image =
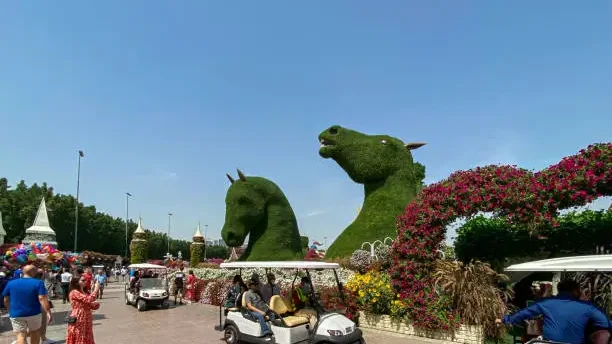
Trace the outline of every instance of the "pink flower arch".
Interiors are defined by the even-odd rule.
[[[431,276],[435,262],[439,257],[436,250],[444,239],[447,225],[461,217],[468,217],[480,212],[491,212],[498,215],[504,215],[513,223],[526,224],[533,228],[544,222],[554,223],[559,210],[584,205],[599,197],[612,195],[612,142],[592,145],[575,155],[564,158],[557,164],[536,173],[512,166],[488,166],[454,173],[447,179],[427,187],[407,206],[405,213],[398,218],[398,236],[393,245],[393,263],[390,269],[393,285],[410,306],[410,317],[415,326],[423,328],[448,328],[456,314],[450,309],[443,315],[428,305],[435,304],[439,297]]]

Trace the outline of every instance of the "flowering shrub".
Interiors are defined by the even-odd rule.
[[[567,157],[557,164],[535,174],[512,166],[489,166],[468,171],[460,171],[453,174],[447,179],[424,188],[407,207],[405,213],[397,219],[398,236],[393,245],[392,284],[409,306],[409,316],[415,326],[428,329],[445,328],[456,319],[452,311],[447,311],[442,298],[435,288],[432,274],[434,263],[438,258],[436,250],[444,238],[446,226],[458,217],[472,216],[478,212],[492,212],[498,215],[505,215],[510,222],[529,225],[531,231],[537,224],[549,222],[555,224],[554,218],[560,209],[584,205],[598,197],[612,195],[612,143],[591,145],[574,156]]]
[[[234,276],[240,272],[237,270],[232,270],[213,268],[193,268],[194,276],[201,280],[232,280]],[[309,273],[315,288],[332,287],[336,287],[336,281],[332,270],[313,271]],[[295,271],[280,269],[271,269],[270,272],[274,274],[278,283],[282,286],[291,286],[295,277]],[[260,275],[261,281],[265,283],[265,269],[242,269],[242,277],[246,280],[250,278],[254,272]],[[337,270],[339,281],[344,284],[353,276],[354,272],[345,268],[341,268]],[[170,273],[170,281],[173,281],[175,272]],[[305,274],[301,271],[300,277]]]
[[[343,289],[343,297],[338,291],[337,287],[327,287],[318,289],[320,303],[326,310],[343,314],[349,319],[357,323],[359,318],[359,309],[357,304],[355,295],[346,288]]]
[[[390,279],[389,274],[371,271],[365,274],[356,274],[346,284],[347,289],[356,295],[357,304],[364,310],[376,314],[390,314],[390,308],[396,294],[390,284]]]
[[[229,290],[232,285],[231,280],[224,280],[212,280],[206,281],[206,286],[202,290],[200,298],[200,303],[211,304],[211,305],[220,306],[223,302]]]
[[[355,250],[350,258],[350,262],[353,267],[358,271],[362,273],[368,270],[373,261],[372,256],[371,258],[370,252],[363,250]]]
[[[382,244],[375,248],[375,254],[382,267],[382,268],[386,269],[390,267],[392,260],[391,251],[391,247],[388,245]]]

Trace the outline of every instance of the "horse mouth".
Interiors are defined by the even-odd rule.
[[[320,144],[319,153],[322,157],[327,158],[331,157],[336,147],[336,143],[328,139],[322,138],[319,139]]]

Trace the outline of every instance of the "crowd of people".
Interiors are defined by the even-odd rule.
[[[32,264],[11,271],[2,266],[0,273],[0,292],[3,296],[0,300],[0,309],[6,309],[16,338],[15,344],[24,344],[28,342],[32,344],[46,343],[54,343],[46,334],[47,326],[52,320],[53,299],[62,299],[63,304],[70,303],[71,312],[64,320],[67,324],[66,344],[94,344],[93,333],[92,311],[96,310],[101,306],[97,300],[102,297],[104,288],[108,282],[109,272],[104,269],[100,269],[94,273],[92,268],[62,268],[58,270],[37,268]]]

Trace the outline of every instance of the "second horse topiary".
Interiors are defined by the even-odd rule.
[[[231,247],[236,247],[243,244],[248,234],[249,238],[248,246],[239,260],[258,261],[301,260],[304,256],[304,250],[301,240],[295,215],[286,197],[280,188],[270,180],[259,177],[246,177],[242,172],[238,171],[239,179],[235,180],[227,174],[231,184],[226,196],[226,218],[221,234],[226,244]]]
[[[384,240],[385,237],[396,238],[395,222],[398,216],[403,213],[408,202],[413,199],[420,188],[424,175],[424,166],[414,162],[410,151],[426,144],[424,143],[411,143],[405,144],[399,139],[385,135],[368,135],[338,126],[332,126],[319,135],[321,146],[319,153],[324,158],[330,158],[336,161],[347,173],[354,182],[364,185],[364,191],[365,195],[363,205],[359,214],[355,221],[347,227],[327,250],[326,257],[348,257],[366,241]]]

